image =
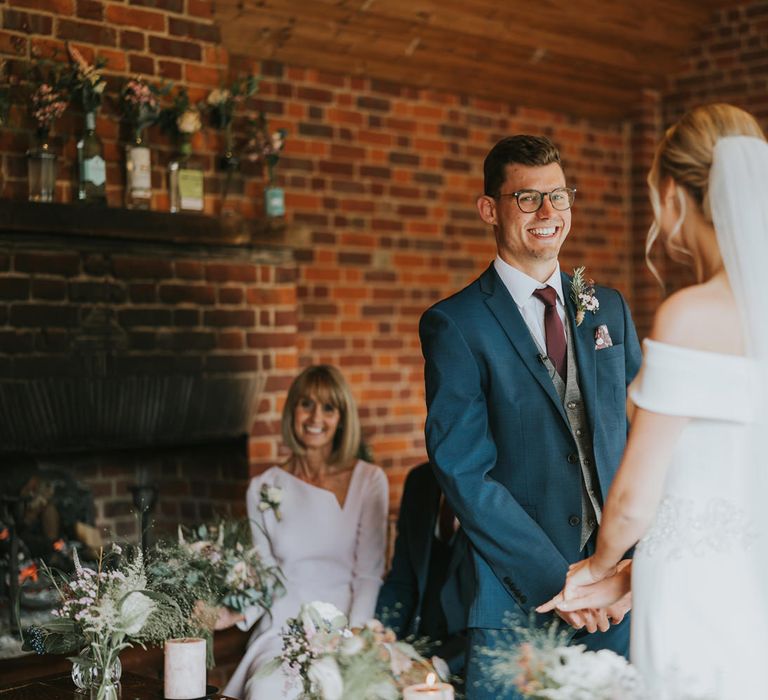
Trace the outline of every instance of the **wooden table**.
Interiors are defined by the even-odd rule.
[[[77,690],[72,681],[71,676],[68,672],[66,675],[56,674],[34,680],[7,685],[0,687],[0,700],[90,700],[89,694]],[[163,700],[163,681],[130,672],[123,672],[120,683],[121,687],[121,700]],[[217,693],[208,697],[217,700],[231,700]]]

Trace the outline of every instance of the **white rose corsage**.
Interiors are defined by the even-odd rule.
[[[583,322],[586,312],[596,313],[599,309],[599,301],[595,295],[594,284],[594,280],[584,278],[585,267],[583,266],[574,269],[571,285],[571,296],[576,308],[576,325],[578,326]]]
[[[276,486],[265,483],[261,485],[260,496],[260,500],[258,507],[261,512],[265,512],[271,509],[274,513],[277,520],[280,521],[281,517],[280,507],[282,500],[283,491],[281,487]]]

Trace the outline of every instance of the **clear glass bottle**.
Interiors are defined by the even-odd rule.
[[[39,129],[36,144],[27,151],[28,179],[28,197],[30,201],[45,202],[54,202],[57,164],[57,157],[50,146],[47,130]]]
[[[79,171],[78,199],[87,203],[106,204],[106,166],[103,154],[103,145],[95,130],[95,112],[86,112],[86,129],[84,134],[77,144],[77,152]]]
[[[143,138],[141,132],[136,132],[133,141],[126,146],[126,170],[125,207],[132,209],[149,209],[151,204],[152,189],[151,174],[151,156],[150,151]]]
[[[169,163],[169,189],[170,211],[175,213],[181,211],[200,212],[204,211],[204,174],[202,166],[191,157],[191,142],[186,138],[180,145],[180,154]]]

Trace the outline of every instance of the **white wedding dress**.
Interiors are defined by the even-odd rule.
[[[749,501],[743,472],[749,458],[747,432],[758,408],[754,400],[757,364],[749,358],[686,349],[646,339],[643,369],[630,388],[630,397],[638,407],[660,414],[690,417],[681,434],[669,466],[661,502],[651,528],[637,546],[632,569],[633,610],[631,628],[631,661],[641,670],[654,700],[751,700],[768,696],[765,679],[768,645],[762,614],[768,589],[755,567],[755,548],[768,546],[765,542],[758,543],[754,525],[743,506]]]
[[[270,553],[284,574],[286,594],[274,602],[270,615],[262,615],[259,608],[248,610],[241,629],[248,629],[258,620],[245,654],[223,692],[227,696],[249,700],[279,700],[298,697],[301,685],[291,686],[280,669],[264,677],[257,672],[282,652],[281,629],[288,618],[296,617],[303,603],[319,600],[332,603],[347,615],[352,625],[359,625],[372,618],[384,568],[388,503],[388,482],[381,468],[360,460],[354,468],[343,508],[333,493],[301,480],[279,467],[272,467],[250,481],[246,500],[255,543],[265,552]],[[280,521],[271,509],[262,512],[259,507],[262,484],[281,488]]]

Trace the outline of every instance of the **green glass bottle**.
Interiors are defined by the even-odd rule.
[[[106,166],[103,154],[103,145],[95,130],[95,112],[86,112],[86,130],[82,137],[77,143],[77,152],[79,171],[78,199],[84,202],[98,204],[106,204]]]

